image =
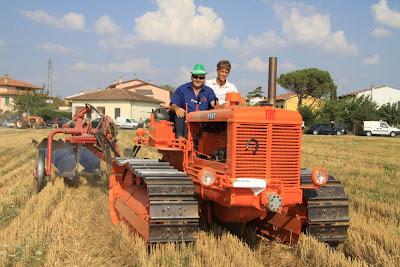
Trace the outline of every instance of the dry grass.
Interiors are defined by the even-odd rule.
[[[206,232],[200,231],[198,243],[182,245],[170,244],[155,246],[149,251],[141,239],[131,234],[124,224],[114,226],[110,222],[108,215],[106,182],[107,176],[95,185],[84,180],[79,188],[67,188],[60,178],[53,179],[40,194],[35,194],[32,174],[35,164],[36,152],[31,143],[32,138],[39,140],[46,135],[47,130],[28,130],[0,129],[0,266],[55,266],[242,266],[400,266],[400,162],[399,158],[400,138],[391,138],[343,136],[304,136],[303,141],[303,166],[308,167],[324,165],[344,184],[350,197],[351,213],[351,226],[349,230],[349,240],[335,249],[329,248],[307,236],[302,236],[297,246],[291,247],[273,242],[262,242],[257,246],[252,248],[232,234],[222,231]],[[128,147],[134,134],[130,131],[123,131],[120,135],[120,148]],[[157,152],[150,150],[142,150],[139,155],[143,157],[157,157]]]

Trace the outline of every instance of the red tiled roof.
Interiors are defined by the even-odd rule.
[[[122,88],[120,89],[131,89],[138,88],[144,85],[149,85],[165,90],[170,91],[169,89],[147,82],[144,81],[139,79],[132,79],[134,80],[129,80],[117,83],[112,84],[107,87],[108,88],[114,88],[119,84],[130,83],[128,82],[137,81],[141,83],[133,86],[130,86]]]
[[[12,86],[25,88],[36,89],[41,89],[43,88],[29,83],[13,79],[8,76],[1,76],[0,79],[0,86]]]
[[[285,100],[294,96],[296,96],[296,93],[287,93],[285,94],[281,94],[277,96],[276,95],[276,100]]]
[[[129,82],[136,81],[143,83],[144,83],[144,81],[137,79],[131,79],[133,80],[129,80],[121,82],[116,82],[106,87],[108,89],[114,88],[117,86],[115,85],[127,83]]]
[[[162,103],[163,101],[158,100],[151,97],[146,96],[132,92],[128,90],[120,89],[106,89],[104,90],[100,90],[93,92],[86,93],[68,97],[65,99],[72,100],[129,100],[149,102]]]
[[[11,96],[24,95],[22,94],[27,93],[30,91],[28,90],[21,90],[11,89],[7,89],[5,90],[1,90],[0,92],[0,96]]]

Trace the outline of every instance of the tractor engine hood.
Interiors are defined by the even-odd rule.
[[[280,109],[276,109],[269,106],[252,107],[240,106],[237,106],[226,109],[216,109],[189,113],[186,118],[187,122],[232,122],[255,123],[264,123],[270,121],[274,121],[275,123],[296,124],[302,125],[302,118],[299,112]]]

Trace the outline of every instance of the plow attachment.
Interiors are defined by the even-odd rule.
[[[120,155],[118,149],[116,142],[116,129],[112,119],[98,112],[93,106],[86,104],[85,108],[76,113],[70,122],[63,128],[53,130],[49,133],[48,138],[43,139],[38,146],[38,159],[34,175],[36,182],[36,188],[37,192],[41,191],[45,185],[46,181],[46,176],[51,176],[53,165],[56,170],[56,175],[61,176],[68,185],[75,186],[79,185],[79,172],[87,174],[94,174],[99,176],[100,170],[100,159],[106,161],[108,165],[112,165],[112,158]],[[100,117],[92,121],[86,118],[87,114],[91,114],[92,111],[97,113]],[[63,134],[67,136],[63,139],[55,140],[54,136],[58,134]],[[83,168],[80,172],[79,164]]]
[[[60,140],[52,142],[52,164],[56,169],[56,175],[64,178],[64,180],[68,185],[75,186],[79,184],[79,165],[83,167],[82,173],[96,174],[97,176],[100,172],[100,160],[94,153],[84,146],[77,144],[73,144]],[[36,187],[37,192],[40,192],[46,184],[46,169],[48,158],[48,141],[47,138],[42,140],[38,147],[38,159],[36,171],[35,173]]]

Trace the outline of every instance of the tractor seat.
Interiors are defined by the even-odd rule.
[[[170,112],[172,112],[165,108],[158,108],[153,111],[155,121],[165,120],[170,121],[172,120],[170,119],[174,117],[170,115]]]

